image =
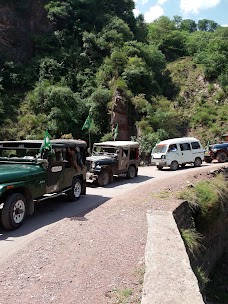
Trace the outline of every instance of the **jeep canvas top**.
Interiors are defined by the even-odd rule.
[[[42,148],[43,140],[37,140],[5,141],[0,141],[0,217],[2,226],[8,230],[17,229],[22,223],[26,216],[34,213],[34,202],[43,200],[63,194],[67,194],[68,198],[73,201],[79,199],[80,195],[86,193],[86,168],[85,164],[86,154],[86,149],[87,145],[85,141],[79,140],[56,139],[50,141],[51,149],[49,150]]]
[[[137,176],[139,161],[139,146],[138,142],[128,141],[106,141],[108,142],[94,143],[93,148],[92,155],[86,158],[88,171],[87,174],[87,181],[91,182],[95,181],[99,186],[105,186],[113,181],[113,176],[116,175],[125,174],[129,178],[133,178]]]

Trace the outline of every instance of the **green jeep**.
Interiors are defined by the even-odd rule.
[[[85,164],[86,154],[86,142],[81,140],[56,139],[50,141],[51,145],[51,150],[46,150],[42,149],[42,140],[3,141],[0,141],[0,220],[4,229],[8,230],[12,230],[21,226],[26,216],[31,215],[34,211],[34,203],[45,200],[49,198],[58,196],[62,194],[67,194],[69,200],[74,201],[79,199],[81,194],[86,194],[86,168]]]

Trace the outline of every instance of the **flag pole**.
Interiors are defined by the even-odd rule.
[[[91,142],[90,129],[89,130],[89,152],[90,156],[92,154],[91,151],[92,153],[91,148]]]

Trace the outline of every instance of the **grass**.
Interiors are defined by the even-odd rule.
[[[225,179],[224,174],[219,174],[213,178],[208,180],[204,180],[200,182],[193,187],[184,189],[179,195],[180,199],[187,200],[193,207],[197,207],[200,211],[197,217],[196,224],[201,226],[201,228],[206,228],[215,221],[221,212],[227,202],[228,192],[228,183]]]
[[[139,304],[141,303],[142,293],[143,284],[145,269],[143,268],[138,268],[133,275],[133,276],[135,280],[132,284],[132,287],[120,288],[115,288],[110,292],[109,297],[112,298],[113,304]]]
[[[185,244],[191,253],[195,256],[196,253],[200,252],[200,250],[204,248],[203,241],[204,238],[203,237],[196,229],[182,229],[181,232],[181,234]]]
[[[209,284],[210,279],[209,278],[204,271],[203,271],[201,267],[197,267],[196,270],[196,275],[199,281],[202,283],[206,285],[208,282]]]

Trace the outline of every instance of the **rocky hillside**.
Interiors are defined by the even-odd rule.
[[[34,34],[38,34],[50,30],[50,25],[48,21],[44,7],[45,0],[21,0],[17,1],[11,0],[1,0],[0,5],[0,52],[3,56],[2,60],[7,60],[24,61],[33,55],[33,45],[31,37]]]
[[[191,57],[186,57],[169,64],[168,68],[171,73],[172,80],[179,89],[179,93],[175,101],[175,107],[177,108],[188,117],[190,122],[189,135],[195,136],[202,140],[202,142],[207,142],[207,139],[214,140],[212,139],[221,140],[221,134],[228,132],[227,118],[228,108],[228,96],[222,87],[220,87],[218,83],[214,81],[210,81],[205,78],[204,73],[203,66],[199,65],[196,65]]]

